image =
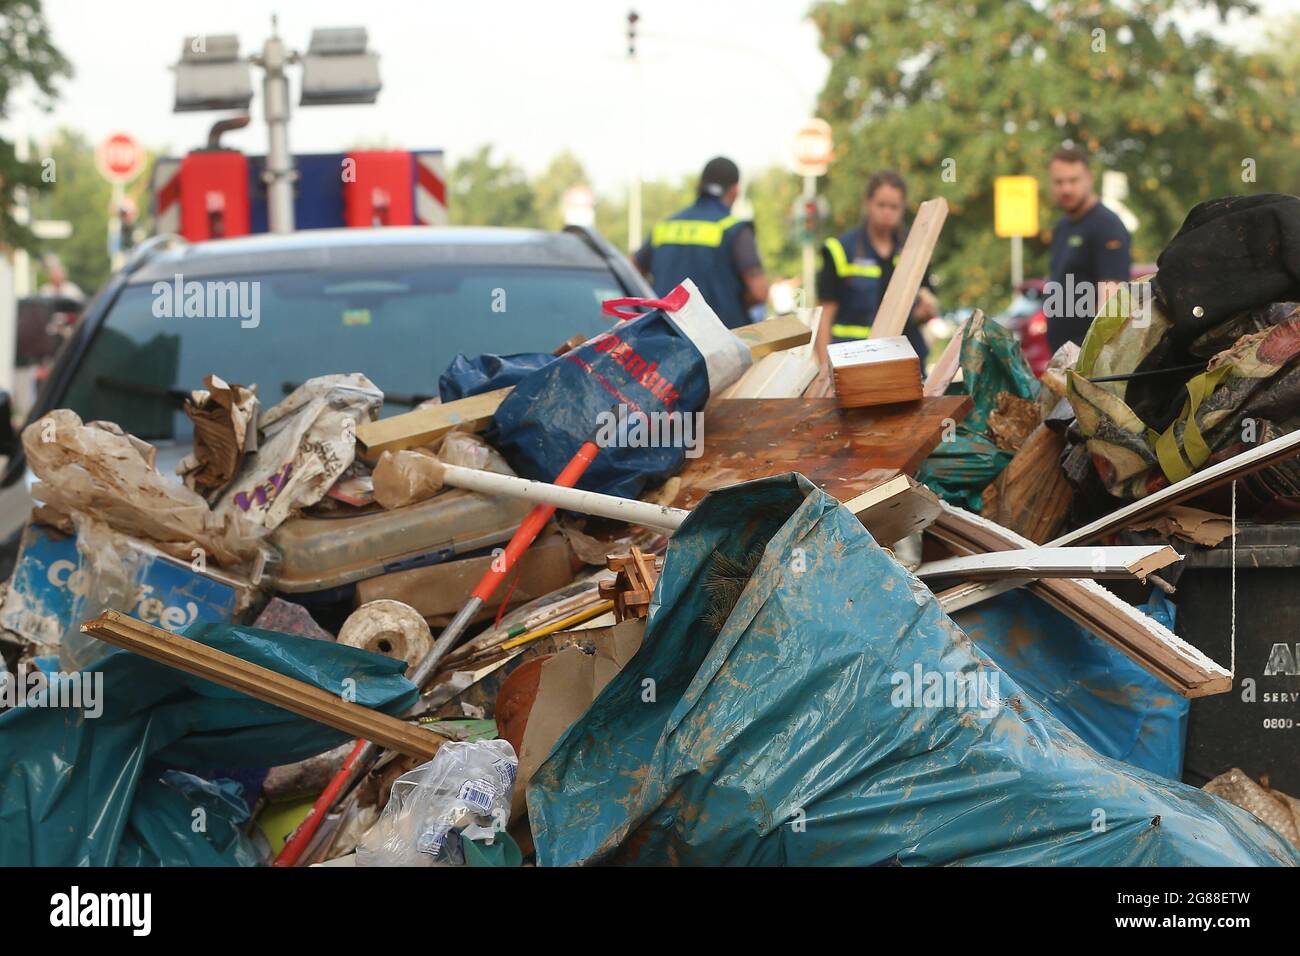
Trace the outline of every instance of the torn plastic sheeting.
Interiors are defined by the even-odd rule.
[[[220,827],[196,836],[189,831],[196,792],[175,782],[159,788],[169,769],[208,767],[266,767],[312,757],[344,742],[348,735],[240,693],[119,649],[80,676],[84,687],[97,689],[91,710],[102,707],[99,717],[88,717],[83,709],[24,706],[0,714],[0,866],[96,866],[178,860],[240,864],[248,862],[238,842],[227,841]],[[232,625],[195,624],[185,629],[185,636],[270,669],[394,715],[415,703],[416,690],[402,674],[405,663],[368,652],[308,638]],[[166,844],[150,835],[163,820],[184,821],[185,832],[172,831]],[[146,800],[152,825],[137,818],[137,800]],[[224,790],[218,802],[229,807],[234,791]]]
[[[1049,604],[1027,591],[1016,589],[952,616],[974,643],[1033,698],[1098,753],[1177,781],[1181,779],[1190,703],[1113,646],[1097,638]],[[1172,606],[1159,594],[1153,600],[1165,618],[1160,622],[1173,630]]]
[[[673,537],[642,648],[556,746],[528,786],[527,797],[539,863],[740,864],[1300,865],[1300,854],[1249,814],[1191,788],[1096,754],[980,652],[919,582],[881,549],[848,510],[796,474],[723,488],[703,500]],[[704,620],[715,597],[703,586],[716,550],[737,561],[761,547],[761,558],[715,638]],[[969,706],[911,706],[904,690],[917,669],[947,685],[958,676],[984,686],[987,698]],[[1098,809],[1105,813],[1105,831],[1094,830]]]

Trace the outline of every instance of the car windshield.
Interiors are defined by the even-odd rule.
[[[209,372],[233,383],[256,385],[264,410],[308,378],[333,373],[362,372],[385,392],[384,416],[408,411],[413,403],[438,394],[438,379],[456,354],[550,352],[576,333],[590,336],[610,325],[600,312],[600,301],[623,294],[611,272],[598,269],[544,267],[436,265],[414,269],[318,272],[310,270],[224,276],[203,283],[226,307],[203,309],[210,317],[185,317],[185,304],[194,287],[184,288],[178,302],[173,282],[129,285],[121,293],[81,361],[62,403],[87,420],[111,420],[145,440],[189,440],[193,428],[179,405]]]

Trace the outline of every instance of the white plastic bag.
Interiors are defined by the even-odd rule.
[[[511,743],[501,739],[468,743],[455,742],[443,744],[431,761],[399,777],[393,784],[390,798],[375,826],[363,836],[357,848],[357,866],[415,866],[462,865],[464,861],[462,838],[491,841],[508,823],[518,762]]]

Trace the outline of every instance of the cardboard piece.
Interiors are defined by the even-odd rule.
[[[604,688],[639,650],[646,625],[645,620],[628,620],[611,627],[587,631],[585,636],[595,641],[595,653],[587,654],[578,645],[565,648],[544,663],[542,668],[535,700],[528,718],[523,738],[511,817],[514,821],[525,809],[524,796],[531,777],[563,734],[588,708]]]

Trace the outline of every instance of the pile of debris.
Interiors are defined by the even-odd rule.
[[[1195,414],[1180,419],[1185,474],[1106,469],[1124,394],[1112,401],[1114,321],[1035,380],[1006,331],[975,313],[912,400],[875,402],[872,374],[844,365],[842,395],[812,395],[814,311],[727,331],[690,283],[591,340],[567,342],[554,356],[459,357],[442,380],[442,399],[383,419],[383,393],[360,373],[308,380],[274,408],[261,410],[256,389],[210,376],[186,405],[195,441],[175,480],[156,472],[152,447],[112,425],[58,410],[29,425],[22,436],[39,503],[0,608],[8,697],[0,731],[0,863],[60,865],[233,864],[247,865],[882,864],[1298,865],[1293,799],[1237,770],[1202,790],[1181,782],[1189,703],[1231,691],[1234,673],[1174,631],[1173,579],[1184,556],[1229,538],[1235,520],[1187,504],[1240,480],[1283,481],[1300,437],[1276,414],[1248,449],[1212,441],[1206,457],[1187,441]],[[943,220],[942,200],[924,204],[877,320],[886,333],[907,313]],[[1253,333],[1252,369],[1286,317]],[[912,389],[906,355],[885,390]],[[1078,470],[1085,464],[1112,496],[1107,508]],[[210,825],[194,833],[190,814],[201,807]]]

